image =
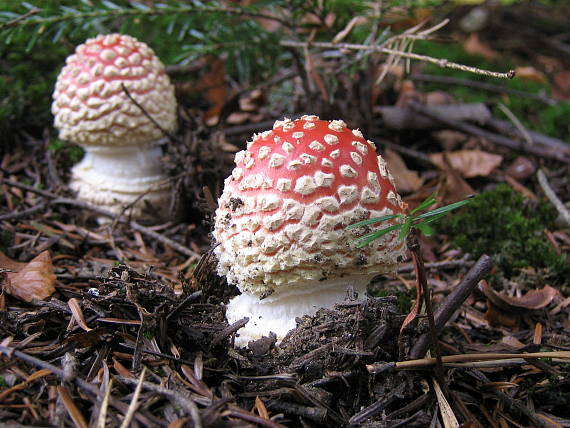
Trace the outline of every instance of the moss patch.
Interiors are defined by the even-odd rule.
[[[454,244],[477,257],[484,253],[492,255],[496,266],[507,277],[511,277],[519,273],[521,268],[530,266],[542,270],[550,282],[561,284],[567,281],[570,270],[564,256],[558,256],[548,242],[544,235],[544,228],[551,228],[557,213],[545,202],[531,204],[505,184],[501,184],[494,190],[481,194],[461,213],[445,218],[438,227],[439,232],[449,235]]]

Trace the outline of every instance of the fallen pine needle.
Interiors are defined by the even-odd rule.
[[[439,406],[439,408],[443,422],[445,428],[455,428],[459,427],[459,423],[437,380],[436,378],[432,377],[432,382],[436,395]]]
[[[143,366],[139,379],[132,398],[128,409],[122,424],[121,423],[121,428],[128,428],[131,423],[136,410],[138,406],[138,401],[141,391],[143,383],[144,378],[146,373],[146,367]]]

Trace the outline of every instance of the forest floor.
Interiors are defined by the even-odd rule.
[[[425,314],[400,333],[400,327],[415,300],[416,278],[411,258],[399,266],[396,275],[375,277],[366,303],[348,302],[299,320],[298,327],[279,345],[265,338],[243,349],[232,346],[242,324],[227,325],[224,305],[239,291],[217,276],[211,245],[212,216],[225,179],[231,172],[235,151],[243,149],[252,134],[272,127],[272,85],[240,93],[229,103],[211,97],[209,112],[181,109],[179,135],[167,144],[165,162],[173,179],[180,220],[157,225],[134,221],[127,216],[107,217],[111,223],[96,222],[104,213],[74,198],[66,184],[76,148],[55,146],[48,137],[28,135],[20,145],[5,151],[1,164],[0,231],[0,273],[4,291],[0,296],[0,420],[6,426],[120,426],[126,419],[132,426],[205,427],[265,426],[310,427],[356,426],[377,427],[508,427],[570,427],[570,285],[568,281],[569,228],[564,222],[570,195],[570,39],[542,34],[538,28],[520,29],[536,13],[549,20],[548,10],[512,7],[497,12],[485,32],[461,36],[461,46],[435,52],[427,45],[418,45],[420,52],[497,67],[505,57],[518,73],[515,86],[462,74],[415,63],[408,75],[402,65],[394,68],[366,105],[358,96],[367,86],[364,74],[340,82],[346,93],[331,105],[299,94],[292,116],[315,112],[327,119],[344,118],[352,128],[360,127],[386,159],[402,195],[411,208],[436,191],[440,205],[456,202],[471,194],[487,195],[442,222],[433,236],[421,238],[422,255],[438,319],[437,333],[443,357],[442,365],[425,356],[430,338]],[[301,76],[290,71],[282,73],[294,87],[304,88]],[[465,11],[457,9],[450,18],[459,23]],[[506,227],[489,225],[495,219]],[[179,95],[188,89],[179,84]]]

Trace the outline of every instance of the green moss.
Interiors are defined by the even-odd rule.
[[[567,280],[570,270],[564,256],[558,256],[544,236],[544,229],[552,227],[557,212],[546,202],[531,204],[505,184],[501,184],[494,190],[479,195],[468,207],[458,214],[444,218],[438,228],[440,232],[449,235],[454,244],[477,257],[484,253],[493,256],[496,267],[507,277],[511,277],[519,273],[520,269],[529,266],[542,270],[552,283],[562,283]]]
[[[81,147],[71,143],[57,139],[52,139],[48,144],[48,150],[49,150],[55,153],[59,153],[71,162],[71,164],[75,164],[79,162],[83,157],[84,151]]]

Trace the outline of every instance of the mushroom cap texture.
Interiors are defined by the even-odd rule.
[[[227,277],[229,283],[236,284],[240,289],[262,297],[303,283],[347,276],[391,272],[404,257],[405,245],[397,240],[397,231],[391,232],[361,249],[356,248],[354,240],[368,231],[366,227],[346,230],[347,226],[359,221],[384,215],[403,212],[405,207],[394,187],[393,180],[382,157],[378,156],[373,143],[364,139],[360,131],[349,129],[342,120],[324,121],[315,116],[304,116],[294,121],[287,119],[275,122],[273,129],[254,136],[245,150],[237,153],[235,159],[236,167],[226,180],[215,218],[214,238],[217,242],[218,273]]]
[[[127,96],[122,88],[123,84],[131,95],[160,126],[169,131],[175,131],[177,126],[176,103],[174,88],[165,72],[164,67],[151,48],[131,36],[118,34],[109,34],[90,39],[77,47],[75,53],[66,58],[66,65],[59,74],[53,96],[52,112],[55,117],[55,127],[59,129],[59,138],[86,146],[95,145],[108,146],[131,145],[158,140],[164,135]]]

